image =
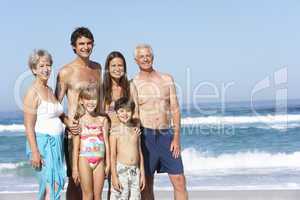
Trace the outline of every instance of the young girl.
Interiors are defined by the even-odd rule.
[[[108,135],[108,121],[106,117],[96,112],[97,108],[97,103],[99,100],[99,95],[97,90],[93,88],[89,88],[81,91],[79,95],[79,104],[75,118],[79,119],[79,124],[81,128],[81,132],[79,135],[73,136],[73,163],[72,176],[76,184],[80,183],[83,194],[83,200],[101,199],[105,176],[108,175],[110,167],[110,159]]]

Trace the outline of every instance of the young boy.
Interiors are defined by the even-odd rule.
[[[112,129],[110,134],[111,162],[111,173],[112,181],[111,200],[115,200],[119,199],[124,200],[141,200],[141,191],[145,188],[145,183],[144,164],[143,157],[141,149],[141,145],[140,136],[136,132],[136,127],[137,129],[139,124],[132,119],[132,116],[135,106],[134,102],[125,97],[123,97],[115,102],[115,110],[117,114],[120,124]]]

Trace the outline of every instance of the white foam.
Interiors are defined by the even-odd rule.
[[[282,130],[283,129],[300,127],[300,115],[294,114],[290,114],[288,115],[274,115],[252,116],[218,116],[196,117],[187,117],[181,119],[181,125],[185,126],[192,125],[228,125],[249,124],[259,123],[262,124],[267,124],[269,127]],[[0,125],[0,132],[8,131],[11,132],[24,132],[25,128],[23,124],[13,124],[9,125]],[[293,125],[289,124],[293,121]]]
[[[212,171],[214,173],[218,171],[223,173],[241,170],[242,174],[247,172],[244,170],[254,170],[255,173],[259,173],[259,171],[265,172],[269,170],[271,171],[289,168],[290,169],[300,169],[300,152],[295,152],[290,154],[282,153],[273,154],[262,152],[250,152],[231,154],[222,154],[218,156],[210,156],[205,154],[198,151],[193,148],[188,148],[182,151],[182,156],[184,167],[186,172],[192,174],[204,174],[208,171]]]
[[[10,125],[0,125],[0,132],[7,131],[13,132],[17,131],[20,132],[24,132],[25,130],[25,128],[23,124],[12,124]]]
[[[0,172],[1,170],[10,169],[18,169],[16,168],[21,167],[27,164],[25,163],[27,162],[20,162],[18,163],[0,163]]]
[[[218,116],[198,117],[187,117],[182,119],[181,122],[182,125],[199,125],[204,124],[202,125],[208,124],[219,125],[226,124],[230,125],[235,124],[243,124],[256,123],[275,124],[279,123],[282,124],[292,122],[300,122],[300,115],[294,115],[291,114],[287,115],[273,115],[253,116]]]
[[[227,170],[232,170],[239,173],[239,169],[243,173],[245,173],[245,170],[253,170],[255,173],[271,171],[274,172],[279,171],[282,169],[291,169],[300,170],[300,152],[296,152],[288,154],[286,153],[278,153],[274,154],[263,152],[241,152],[233,154],[223,154],[216,156],[212,156],[206,153],[198,151],[193,148],[187,148],[182,151],[182,158],[184,165],[185,171],[190,174],[199,173],[201,174],[210,171],[214,173],[219,172],[223,172]],[[0,170],[11,169],[16,169],[24,166],[28,163],[25,161],[17,163],[0,163]]]

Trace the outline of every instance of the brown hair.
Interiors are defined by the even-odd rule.
[[[119,109],[123,108],[128,109],[133,113],[135,108],[135,103],[131,100],[126,97],[122,97],[116,101],[115,104],[115,109],[116,113]]]
[[[122,91],[122,96],[125,97],[129,98],[130,94],[130,84],[127,78],[127,71],[126,62],[124,57],[121,52],[116,51],[112,51],[107,57],[105,65],[104,78],[103,82],[104,100],[104,105],[110,105],[110,104],[112,101],[112,82],[111,77],[109,71],[109,67],[111,60],[115,58],[119,58],[123,60],[124,68],[124,74],[121,78],[119,82],[120,87],[121,85]]]
[[[85,37],[91,40],[92,40],[92,41],[94,45],[94,37],[92,33],[88,28],[84,27],[79,27],[77,28],[72,32],[70,40],[72,46],[75,47],[76,47],[76,43],[77,39],[82,38],[80,37]],[[76,53],[76,52],[73,48],[74,53]]]

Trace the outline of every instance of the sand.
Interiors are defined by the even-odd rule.
[[[194,200],[300,200],[300,190],[292,189],[294,190],[281,190],[276,190],[200,190],[195,190],[189,191],[189,199]],[[7,193],[0,193],[0,200],[29,200],[36,199],[36,193],[30,192],[11,193],[5,192]],[[173,195],[171,191],[155,191],[155,198],[158,200],[169,200],[173,199]],[[103,199],[106,199],[106,192],[104,192]],[[65,199],[64,194],[62,199]]]

